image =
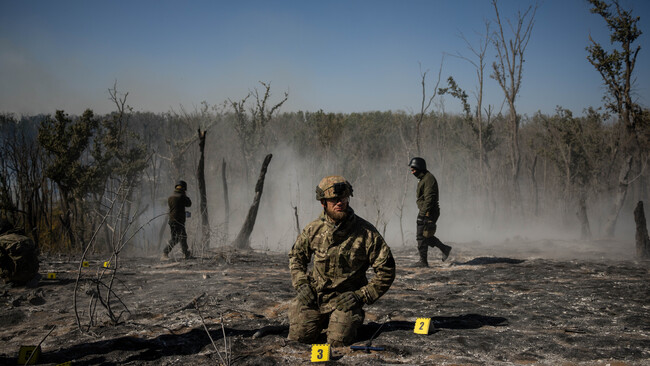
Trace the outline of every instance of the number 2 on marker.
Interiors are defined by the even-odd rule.
[[[414,333],[419,334],[428,334],[429,330],[430,322],[430,318],[418,318],[415,324]]]

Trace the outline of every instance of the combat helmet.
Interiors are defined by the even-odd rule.
[[[178,180],[175,185],[175,189],[179,191],[186,191],[187,189],[187,184],[185,181],[181,180]]]
[[[415,169],[419,171],[425,171],[427,170],[426,165],[426,163],[424,159],[419,157],[416,157],[412,158],[409,164],[410,167]]]
[[[353,195],[353,189],[351,185],[344,177],[340,176],[332,175],[334,176],[328,176],[322,179],[316,188],[316,199],[320,201],[320,200],[332,198],[344,197],[348,197]]]

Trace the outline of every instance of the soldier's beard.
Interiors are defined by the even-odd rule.
[[[342,211],[336,211],[327,207],[325,207],[325,211],[328,216],[333,220],[337,222],[344,220],[348,215],[347,209]]]

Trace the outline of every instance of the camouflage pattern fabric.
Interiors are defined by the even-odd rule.
[[[303,284],[309,284],[315,290],[317,299],[310,312],[305,312],[305,306],[294,300],[294,309],[290,313],[290,339],[295,340],[310,338],[312,333],[320,333],[321,323],[329,319],[328,336],[342,339],[348,344],[349,338],[356,336],[356,328],[364,321],[360,312],[362,304],[372,304],[388,290],[395,277],[395,262],[389,247],[374,226],[356,215],[352,209],[348,207],[348,217],[338,225],[324,213],[306,227],[296,240],[289,254],[292,285],[296,289]],[[337,296],[348,291],[355,291],[361,299],[361,304],[347,312],[334,310]],[[371,266],[376,274],[369,283],[366,272]],[[313,269],[308,272],[308,266],[313,257]],[[314,318],[310,313],[318,314],[318,322]],[[348,329],[341,334],[340,329]]]
[[[344,177],[335,175],[323,178],[319,183],[316,188],[316,200],[328,199],[338,197],[348,197],[353,195],[353,190],[351,185]]]
[[[327,342],[333,346],[343,346],[353,343],[356,337],[358,328],[363,324],[365,313],[360,306],[347,312],[335,310],[330,313],[323,313],[313,307],[306,306],[296,299],[294,299],[291,304],[289,310],[290,327],[288,339],[297,341],[308,344],[316,343],[323,329],[327,328]]]
[[[38,253],[38,249],[32,239],[26,236],[14,233],[10,233],[0,236],[0,276],[5,282],[9,282],[21,285],[26,283],[36,276],[39,268]]]

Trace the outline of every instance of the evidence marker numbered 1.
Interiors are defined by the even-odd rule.
[[[311,358],[311,362],[325,362],[330,360],[330,345],[328,344],[313,344],[312,347]]]
[[[429,331],[430,323],[431,318],[417,318],[416,323],[415,321],[414,333],[428,335]]]
[[[56,279],[56,273],[52,272],[48,272],[47,275],[47,279]]]

